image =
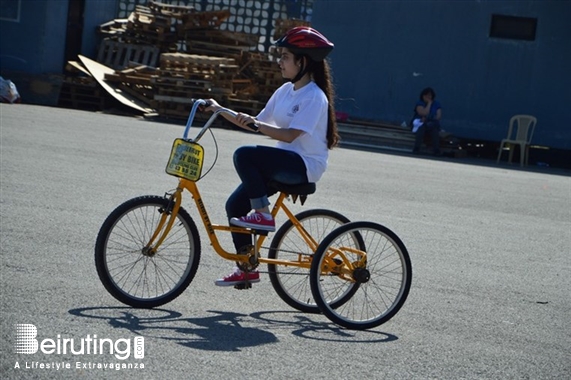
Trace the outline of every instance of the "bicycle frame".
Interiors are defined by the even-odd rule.
[[[103,285],[114,298],[130,306],[140,308],[153,308],[166,304],[181,295],[194,279],[200,263],[202,246],[196,222],[182,205],[185,191],[191,194],[214,251],[223,259],[238,262],[238,267],[245,273],[256,271],[259,264],[268,264],[267,273],[271,283],[280,298],[299,311],[313,313],[321,312],[333,322],[346,328],[360,330],[376,327],[392,318],[403,305],[411,287],[412,268],[407,249],[396,234],[379,223],[364,221],[351,222],[345,215],[326,209],[312,209],[294,214],[286,204],[288,195],[295,202],[306,186],[277,185],[278,194],[270,212],[275,220],[281,211],[288,220],[276,233],[270,244],[264,244],[269,235],[266,231],[233,226],[227,220],[225,225],[213,224],[196,182],[204,177],[202,172],[205,156],[204,147],[197,142],[219,114],[224,112],[236,116],[235,112],[224,108],[217,110],[201,129],[194,141],[186,137],[197,107],[207,103],[199,99],[193,106],[183,138],[175,138],[165,172],[178,178],[178,187],[162,196],[152,195],[139,196],[122,203],[111,212],[100,228],[95,245],[95,262],[97,273]],[[218,232],[240,233],[253,243],[242,255],[227,251],[218,239]],[[216,285],[233,286],[238,289],[250,289],[253,282],[259,282],[257,272],[254,278],[247,276],[241,281],[217,280]],[[260,251],[270,245],[267,257],[261,257]]]
[[[196,182],[180,178],[178,186],[170,198],[171,206],[162,216],[157,228],[144,249],[152,253],[156,253],[172,228],[182,203],[182,194],[186,189],[192,196],[211,244],[218,255],[227,260],[236,261],[253,264],[269,264],[300,267],[309,269],[311,265],[310,260],[300,260],[296,262],[260,257],[259,253],[267,235],[259,235],[253,230],[241,227],[215,224],[211,223],[206,207],[201,196]],[[254,238],[254,252],[246,255],[238,255],[227,251],[221,246],[216,231],[251,234]],[[316,250],[319,244],[304,228],[284,202],[288,195],[281,191],[271,211],[274,220],[281,209],[298,231],[312,251]],[[202,128],[193,141],[197,142],[211,125],[215,118],[221,113],[227,113],[233,116],[237,115],[233,111],[223,108],[214,113]],[[197,100],[193,106],[183,137],[187,139],[189,129],[198,106],[207,104],[202,100]],[[254,263],[250,260],[254,256]]]

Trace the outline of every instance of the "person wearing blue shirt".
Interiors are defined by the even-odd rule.
[[[413,128],[412,130],[415,135],[415,144],[413,149],[413,153],[419,153],[424,137],[427,133],[431,136],[433,155],[440,155],[440,122],[442,115],[442,109],[440,103],[435,100],[436,95],[433,89],[428,87],[421,91],[420,95],[420,99],[415,106],[414,115],[412,124]]]

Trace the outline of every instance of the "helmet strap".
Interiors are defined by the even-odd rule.
[[[307,57],[303,57],[301,60],[301,64],[300,69],[298,73],[294,78],[290,80],[290,82],[295,84],[297,82],[307,73],[308,73],[312,65],[312,62]]]

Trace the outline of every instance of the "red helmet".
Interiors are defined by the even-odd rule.
[[[327,55],[333,50],[334,44],[319,32],[311,27],[300,26],[291,29],[282,37],[275,42],[276,46],[287,48],[295,54],[305,54],[310,57],[313,61],[319,62],[324,60]]]

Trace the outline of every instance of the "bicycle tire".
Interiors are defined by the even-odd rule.
[[[298,267],[268,264],[269,278],[275,291],[282,300],[295,309],[308,313],[319,313],[320,309],[314,301],[309,281],[309,269]],[[271,242],[267,258],[286,260],[297,262],[304,260],[312,260],[314,253],[300,235],[292,222],[288,220],[278,230]],[[337,212],[325,209],[310,209],[296,215],[297,219],[318,244],[326,236],[337,227],[349,222],[348,218]],[[345,298],[341,297],[340,301],[344,302]],[[351,294],[346,296],[350,298]]]
[[[201,252],[200,241],[196,225],[188,213],[181,207],[171,230],[155,255],[146,255],[143,249],[156,229],[161,216],[169,207],[169,199],[158,196],[141,196],[127,201],[120,205],[106,218],[98,234],[95,249],[95,263],[98,275],[105,288],[114,298],[127,305],[138,308],[151,308],[163,305],[175,299],[186,289],[193,279],[197,271]]]
[[[376,327],[390,320],[403,306],[409,294],[412,278],[412,267],[408,251],[398,236],[386,227],[372,222],[360,221],[342,225],[332,232],[322,241],[315,254],[310,273],[310,283],[313,296],[322,313],[335,323],[348,329],[363,330]],[[361,284],[359,288],[345,304],[332,307],[329,300],[337,298],[338,289],[325,279],[337,278],[340,284],[348,281],[336,274],[324,269],[325,259],[334,256],[340,251],[344,252],[350,262],[357,263],[361,257],[358,252],[366,252],[365,267],[355,269],[351,274],[351,280]],[[354,244],[356,234],[364,245],[360,247]]]

